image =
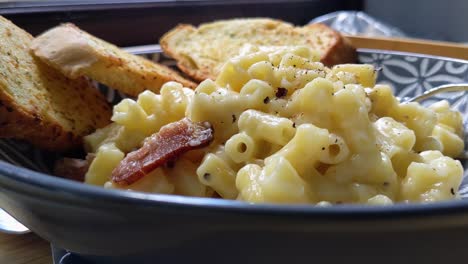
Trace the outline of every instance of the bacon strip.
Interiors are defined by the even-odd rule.
[[[211,126],[208,122],[201,122],[195,123],[185,117],[181,120],[162,127],[159,132],[154,134],[146,140],[141,148],[128,154],[112,172],[112,182],[122,185],[128,185],[133,183],[140,179],[158,167],[176,158],[187,151],[203,147],[209,145],[213,139],[213,130]]]

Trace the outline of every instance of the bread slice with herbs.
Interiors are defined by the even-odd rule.
[[[69,78],[76,78],[82,76],[86,76],[110,87],[132,96],[136,96],[145,90],[150,90],[154,92],[159,92],[160,87],[166,82],[171,81],[176,81],[187,87],[196,87],[195,83],[183,77],[175,71],[165,66],[150,61],[142,57],[128,53],[117,47],[85,32],[74,25],[68,23],[53,28],[36,37],[32,45],[32,50],[36,56],[49,65],[60,71]]]
[[[111,109],[104,97],[86,78],[80,78],[73,80],[66,77],[58,71],[41,62],[30,53],[30,47],[33,37],[29,34],[15,25],[10,21],[0,16],[0,138],[13,138],[25,140],[45,149],[53,151],[64,151],[80,146],[82,142],[82,137],[92,132],[97,128],[107,125],[110,121]]]
[[[165,53],[177,60],[179,68],[185,73],[196,80],[201,81],[208,78],[215,79],[222,65],[230,58],[237,55],[244,44],[248,43],[253,45],[266,46],[297,45],[306,45],[319,52],[321,56],[321,61],[328,66],[356,61],[356,50],[336,31],[323,24],[313,24],[300,27],[296,27],[291,24],[278,20],[263,18],[248,18],[244,19],[238,19],[224,20],[203,24],[198,27],[182,23],[164,35],[160,40],[160,44]]]

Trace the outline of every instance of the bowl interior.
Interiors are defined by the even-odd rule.
[[[455,59],[417,54],[377,50],[358,49],[358,59],[360,63],[373,64],[379,72],[377,83],[384,83],[393,86],[394,94],[401,98],[416,96],[432,88],[443,84],[468,82],[468,61]],[[51,167],[56,159],[60,158],[59,154],[42,151],[26,143],[10,139],[0,139],[0,159],[11,164],[47,174],[51,174]],[[427,105],[440,100],[447,100],[453,107],[464,115],[465,137],[468,130],[468,93],[459,92],[441,94],[422,102]],[[128,51],[174,68],[175,62],[163,54],[158,45],[128,48]],[[114,104],[118,103],[125,95],[98,84],[100,91],[106,95],[108,101]],[[465,169],[464,179],[460,188],[460,194],[463,199],[468,199],[468,161],[462,161]]]

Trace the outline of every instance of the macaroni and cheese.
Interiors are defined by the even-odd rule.
[[[227,62],[221,70],[216,80],[204,80],[194,91],[174,82],[165,83],[159,95],[145,90],[136,100],[124,99],[114,107],[112,124],[86,137],[86,150],[96,155],[84,180],[88,183],[113,188],[159,193],[232,199],[255,203],[302,203],[324,205],[344,203],[389,204],[397,202],[429,202],[456,198],[463,174],[461,163],[455,159],[464,149],[461,114],[450,109],[448,103],[443,101],[426,108],[417,103],[400,103],[387,85],[375,85],[376,72],[371,65],[346,64],[328,68],[318,61],[319,55],[305,47],[262,47],[246,46],[240,55]],[[187,152],[169,165],[161,166],[136,182],[127,186],[118,185],[110,180],[111,172],[128,153],[141,147],[145,139],[165,125],[186,117],[195,122],[207,121],[213,126],[215,140],[207,147]]]

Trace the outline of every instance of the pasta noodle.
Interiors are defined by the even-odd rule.
[[[254,139],[245,133],[243,132],[232,136],[226,143],[225,146],[226,152],[233,161],[239,163],[244,162],[248,162],[254,159],[255,155],[258,151],[258,147]]]
[[[456,158],[464,149],[462,117],[460,113],[452,110],[445,100],[426,108],[417,103],[400,103],[388,85],[375,85],[376,72],[371,65],[350,64],[334,66],[331,70],[319,62],[319,55],[306,47],[245,45],[239,56],[227,61],[216,80],[205,80],[193,91],[173,82],[165,83],[159,95],[148,91],[141,93],[136,100],[125,99],[114,107],[113,124],[99,130],[85,138],[85,148],[96,155],[86,176],[86,182],[107,187],[161,193],[208,197],[216,196],[227,199],[235,199],[253,203],[309,203],[325,206],[342,203],[363,203],[373,205],[389,205],[399,202],[429,202],[456,198],[464,170]],[[118,186],[110,181],[110,174],[127,153],[141,146],[145,138],[159,131],[160,127],[186,117],[195,122],[207,121],[213,126],[215,140],[205,148],[188,152],[169,164],[158,168],[130,186]]]

